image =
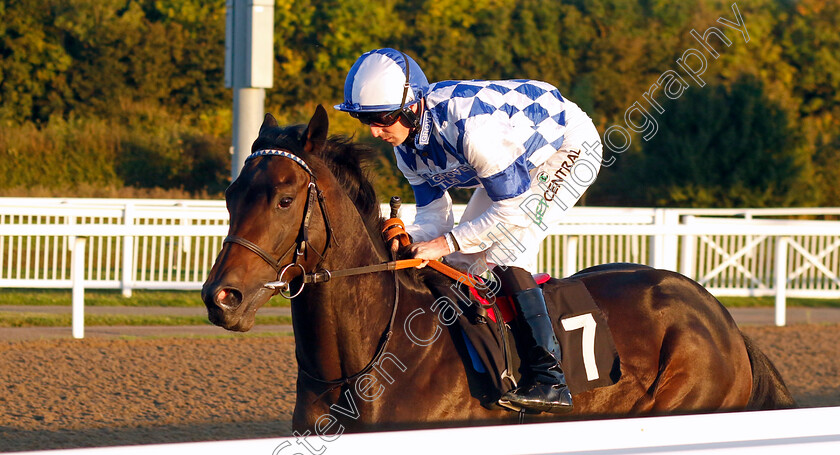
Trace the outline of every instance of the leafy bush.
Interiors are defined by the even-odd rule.
[[[790,123],[786,113],[779,104],[767,98],[762,82],[752,77],[742,77],[730,87],[720,85],[689,89],[678,99],[661,103],[665,113],[657,118],[659,131],[648,141],[643,141],[637,152],[621,157],[623,174],[611,182],[615,191],[620,191],[625,202],[634,205],[693,207],[763,207],[799,205],[812,205],[818,201],[808,192],[809,160],[801,135]]]
[[[66,196],[95,193],[95,188],[100,188],[100,193],[114,193],[107,188],[128,187],[147,189],[179,190],[193,196],[201,195],[219,197],[229,182],[230,164],[228,149],[229,139],[205,133],[196,127],[184,124],[161,108],[125,102],[122,114],[108,119],[52,117],[41,129],[30,123],[16,124],[0,130],[0,194]],[[24,188],[30,189],[30,194],[21,194]]]

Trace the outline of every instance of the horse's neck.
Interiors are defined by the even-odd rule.
[[[293,312],[297,347],[302,367],[323,379],[333,379],[355,373],[369,362],[380,338],[388,323],[395,295],[393,273],[379,272],[333,279],[326,283],[310,285],[293,306]],[[354,213],[335,225],[335,242],[327,254],[323,266],[327,270],[334,271],[375,264],[382,261],[362,221]]]

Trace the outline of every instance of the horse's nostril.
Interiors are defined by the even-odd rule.
[[[242,296],[241,292],[236,289],[230,288],[223,288],[217,292],[215,300],[218,306],[229,309],[232,309],[238,307],[242,301]]]

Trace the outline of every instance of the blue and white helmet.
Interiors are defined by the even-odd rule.
[[[350,112],[380,112],[397,110],[402,106],[410,106],[421,99],[429,86],[428,80],[419,66],[412,58],[397,50],[390,48],[385,48],[370,51],[360,56],[351,68],[346,79],[344,89],[344,102],[333,107],[341,111]],[[408,90],[404,89],[408,83]]]

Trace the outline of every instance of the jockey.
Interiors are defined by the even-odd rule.
[[[539,246],[547,235],[548,226],[558,223],[566,209],[574,205],[599,172],[601,160],[600,138],[590,118],[549,83],[530,80],[488,81],[444,81],[430,84],[416,62],[398,50],[387,48],[364,53],[349,70],[344,87],[344,102],[336,107],[369,126],[372,135],[393,145],[398,167],[414,189],[417,211],[414,223],[405,227],[413,242],[409,251],[424,264],[447,255],[446,262],[467,266],[481,264],[486,272],[489,263],[501,283],[502,291],[513,300],[518,316],[514,331],[521,358],[528,367],[520,385],[503,396],[499,404],[539,412],[566,412],[572,409],[572,399],[560,364],[561,354],[542,291],[533,278]],[[449,188],[476,188],[458,225],[455,227]]]

